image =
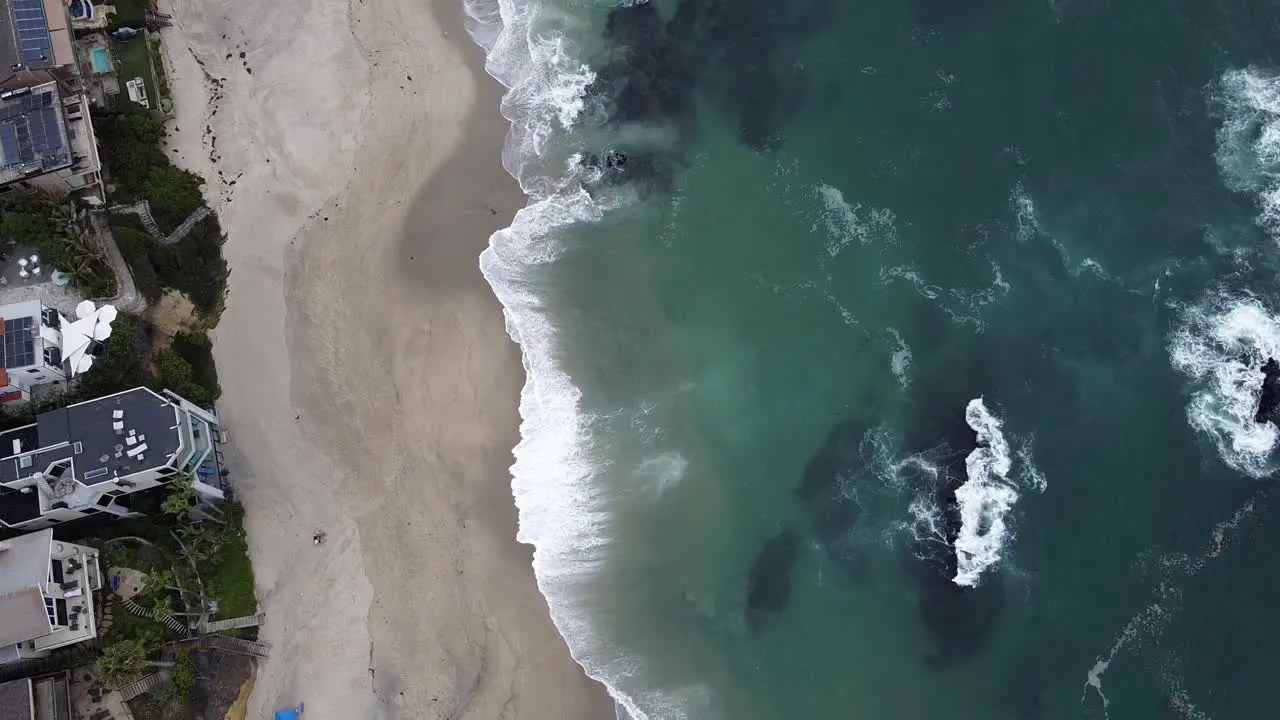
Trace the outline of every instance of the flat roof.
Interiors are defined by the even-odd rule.
[[[47,583],[52,552],[52,530],[46,529],[4,541],[4,549],[0,551],[0,645],[8,645],[40,637],[50,632],[51,626],[45,607],[42,593]]]
[[[0,185],[21,179],[50,172],[69,166],[72,160],[65,117],[55,82],[0,93]]]
[[[53,46],[46,9],[42,0],[0,0],[0,77],[6,76],[21,66],[30,69],[46,69],[55,65]]]
[[[0,720],[32,720],[32,682],[28,679],[21,679],[0,684]]]
[[[9,526],[17,525],[37,518],[41,515],[41,511],[38,492],[34,489],[25,493],[0,487],[0,523]]]
[[[73,460],[76,480],[90,486],[165,465],[179,447],[178,418],[175,404],[145,387],[124,392],[41,413],[34,424],[0,434],[0,483],[8,483],[46,470],[51,463],[68,458]],[[22,452],[14,454],[12,442],[16,439],[22,443]],[[137,439],[131,446],[126,439],[131,430]],[[142,445],[146,446],[142,453],[128,454]],[[118,432],[113,425],[118,422],[123,426]],[[31,458],[23,467],[23,457]]]

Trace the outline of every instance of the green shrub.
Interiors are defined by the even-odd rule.
[[[197,680],[196,670],[190,649],[182,649],[178,655],[173,671],[173,681],[174,687],[180,697],[188,697],[195,688]]]
[[[173,339],[170,349],[185,361],[191,369],[191,381],[202,388],[209,398],[207,402],[211,402],[219,397],[221,393],[216,367],[212,353],[212,343],[208,335],[202,332],[193,332],[185,331],[177,334]]]
[[[152,167],[169,164],[161,148],[164,132],[161,122],[147,110],[126,100],[117,104],[113,112],[93,118],[94,128],[103,158],[111,177],[118,185],[118,192],[124,196],[116,199],[123,201],[139,199],[145,195]]]
[[[112,688],[117,688],[135,681],[143,675],[147,667],[147,649],[140,639],[128,639],[115,642],[103,648],[97,663],[97,671],[103,683]]]
[[[210,215],[196,224],[188,235],[176,244],[168,246],[156,245],[149,255],[158,277],[165,286],[178,290],[186,294],[196,308],[214,320],[221,312],[225,295],[229,270],[221,250],[224,237],[216,216]]]
[[[111,229],[117,245],[130,268],[137,290],[150,303],[154,303],[162,296],[164,287],[149,257],[149,250],[156,243],[144,230],[128,227],[113,225]]]
[[[131,266],[139,292],[153,302],[160,297],[164,288],[170,288],[184,293],[197,309],[208,318],[215,319],[221,313],[229,271],[221,249],[224,238],[216,216],[210,215],[195,225],[188,235],[176,244],[168,246],[161,245],[144,232],[124,227],[113,227],[113,233],[122,253]]]
[[[142,194],[148,199],[153,216],[162,231],[170,232],[176,228],[193,212],[203,205],[203,199],[199,188],[203,181],[198,175],[166,163],[150,166]]]

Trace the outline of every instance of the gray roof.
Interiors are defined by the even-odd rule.
[[[50,569],[52,530],[46,529],[4,541],[5,549],[0,550],[0,646],[11,645],[48,634],[52,630],[41,593],[47,585]]]
[[[14,526],[38,518],[41,514],[39,495],[33,491],[25,493],[0,487],[0,524]]]
[[[22,88],[4,93],[0,98],[0,182],[11,182],[22,177],[46,173],[68,166],[72,160],[66,125],[55,83],[48,83],[31,88]],[[6,325],[6,332],[19,330]],[[0,74],[6,71],[0,66]]]
[[[170,401],[146,388],[135,389],[39,414],[35,424],[0,434],[0,479],[1,484],[27,477],[36,471],[45,471],[52,462],[67,458],[73,459],[77,481],[89,486],[164,465],[179,446],[176,408]],[[129,448],[124,438],[113,429],[113,412],[122,411],[125,432],[132,430],[145,438],[146,449],[140,461],[124,452],[116,459],[118,444],[126,452]],[[25,468],[13,452],[13,439],[22,440],[24,451],[34,460]]]
[[[32,720],[32,700],[31,681],[26,678],[0,684],[0,720]]]
[[[48,25],[42,0],[0,0],[0,78],[8,76],[16,65],[20,64],[31,69],[45,69],[53,66],[54,62]]]

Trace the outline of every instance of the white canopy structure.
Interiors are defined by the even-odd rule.
[[[74,321],[60,315],[61,348],[62,358],[72,377],[87,371],[92,365],[93,357],[90,352],[95,341],[103,341],[110,337],[112,331],[111,323],[118,315],[117,309],[109,304],[98,308],[88,299],[78,304],[75,311],[77,317]]]

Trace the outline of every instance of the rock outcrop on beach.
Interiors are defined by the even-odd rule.
[[[750,570],[746,604],[746,617],[748,628],[753,632],[759,632],[772,617],[784,611],[790,602],[794,568],[800,549],[799,536],[793,529],[785,529],[768,540],[757,555]]]
[[[1255,414],[1255,421],[1259,423],[1272,422],[1280,426],[1280,363],[1274,358],[1268,358],[1260,370],[1264,375],[1258,407]]]

